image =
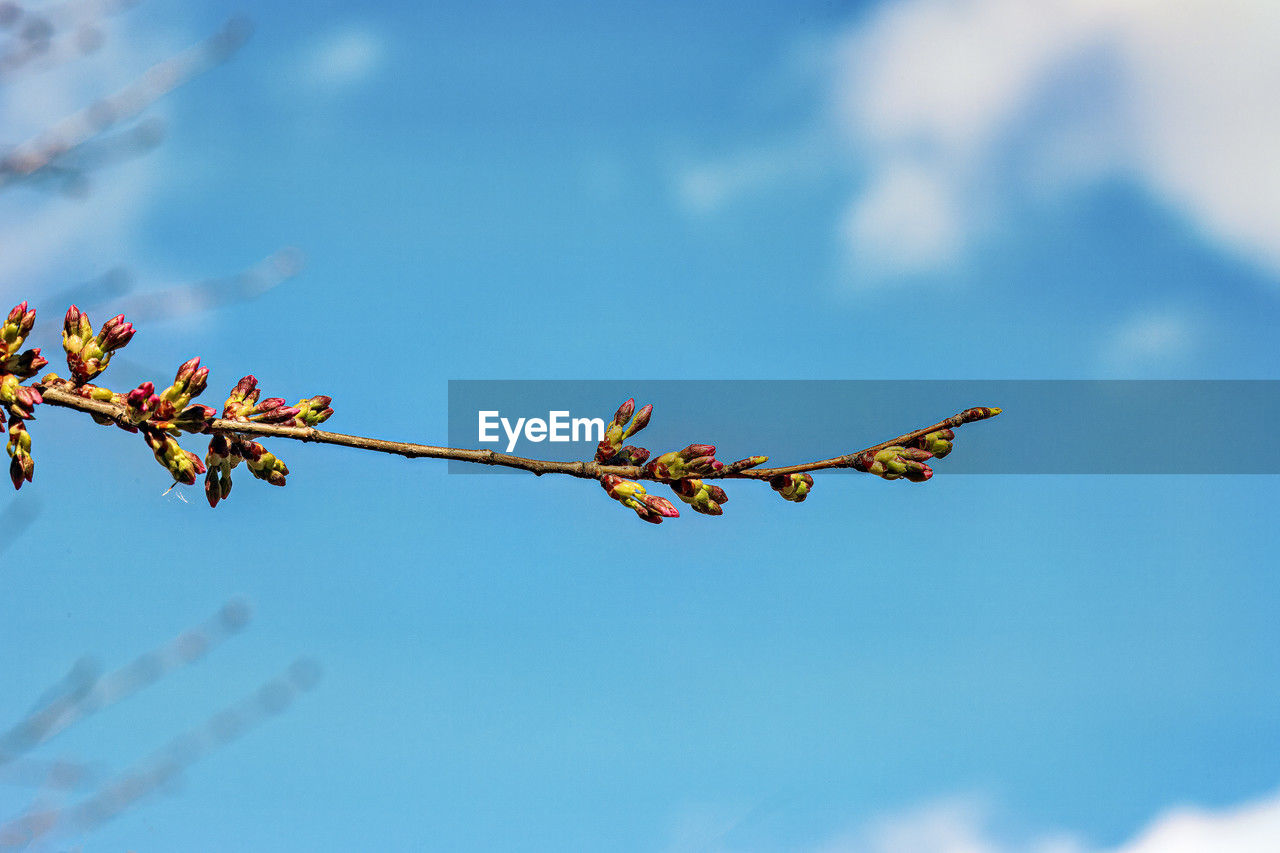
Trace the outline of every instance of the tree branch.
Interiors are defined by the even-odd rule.
[[[998,407],[975,407],[848,455],[765,469],[768,456],[752,456],[729,463],[716,459],[715,445],[695,444],[651,457],[649,449],[625,443],[649,424],[654,406],[636,408],[634,398],[623,403],[603,429],[592,460],[568,462],[529,458],[496,451],[435,446],[323,431],[316,428],[335,413],[326,394],[305,398],[290,406],[282,397],[263,398],[254,375],[243,376],[231,391],[219,417],[213,406],[192,402],[206,390],[209,372],[197,356],[181,364],[170,386],[159,391],[150,380],[123,394],[92,383],[136,332],[121,314],[106,321],[96,333],[88,317],[73,304],[65,314],[62,338],[71,379],[50,373],[37,382],[33,379],[48,362],[37,348],[21,350],[35,323],[36,312],[25,301],[14,307],[0,326],[0,402],[8,412],[10,477],[16,489],[33,479],[32,438],[26,426],[41,403],[89,414],[96,422],[138,434],[176,483],[194,485],[199,475],[205,475],[205,496],[213,508],[232,492],[232,471],[243,461],[253,477],[276,486],[285,486],[289,467],[254,438],[276,438],[333,445],[412,458],[433,458],[523,470],[537,475],[556,474],[597,481],[611,497],[651,524],[680,515],[672,501],[649,492],[641,482],[666,484],[679,500],[701,514],[720,515],[729,495],[714,481],[730,479],[764,481],[786,501],[804,502],[815,483],[810,471],[847,467],[889,480],[928,481],[935,471],[925,462],[950,454],[957,427],[1000,414]],[[211,436],[203,459],[176,441],[183,433]]]
[[[431,458],[526,470],[536,475],[557,474],[596,480],[609,474],[631,480],[665,481],[640,466],[604,465],[590,461],[565,462],[528,458],[487,450],[456,448],[395,441],[324,431],[308,427],[293,427],[218,418],[212,421],[207,432],[243,436],[280,438],[340,446],[413,458]],[[704,473],[698,479],[749,479],[768,480],[774,477],[826,469],[855,467],[860,456],[894,446],[902,446],[928,434],[989,418],[999,413],[1000,409],[977,407],[853,453],[827,459],[781,467]],[[98,415],[126,427],[131,426],[123,406],[84,398],[61,387],[63,379],[54,384],[47,378],[36,385],[46,404]]]

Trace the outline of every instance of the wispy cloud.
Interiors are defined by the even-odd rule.
[[[374,29],[358,25],[349,25],[323,34],[315,39],[305,50],[305,56],[299,67],[303,83],[312,89],[333,92],[349,89],[369,81],[380,69],[385,61],[386,45],[384,37]]]
[[[726,156],[687,161],[676,171],[675,186],[678,201],[686,211],[699,215],[712,214],[744,198],[780,185],[811,181],[835,170],[835,164],[829,144],[818,136],[797,135],[793,138],[742,151]]]
[[[1201,336],[1201,324],[1188,312],[1174,308],[1163,308],[1140,312],[1122,320],[1110,330],[1101,350],[1101,367],[1127,375],[1134,370],[1181,363],[1197,344]]]
[[[1052,834],[1012,843],[998,839],[990,827],[991,808],[977,797],[955,797],[933,802],[911,810],[874,819],[865,825],[822,842],[812,853],[1086,853],[1078,840],[1063,834]]]

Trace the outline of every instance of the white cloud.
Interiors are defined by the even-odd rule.
[[[912,810],[881,818],[817,845],[812,853],[1088,853],[1272,853],[1280,848],[1280,792],[1257,801],[1213,811],[1184,807],[1171,809],[1161,814],[1131,840],[1116,848],[1102,849],[1086,845],[1081,839],[1060,832],[1012,841],[991,827],[990,809],[975,798],[956,798],[940,801]]]
[[[901,0],[883,3],[857,26],[826,46],[826,63],[830,108],[817,124],[839,138],[826,155],[834,165],[861,164],[847,173],[860,186],[849,201],[838,233],[855,269],[880,269],[884,276],[942,270],[962,260],[977,238],[994,226],[1008,226],[1012,202],[1051,201],[1064,191],[1114,176],[1132,181],[1179,215],[1206,239],[1263,268],[1280,273],[1280,170],[1275,167],[1276,140],[1280,140],[1280,3],[1267,0]],[[768,169],[732,169],[739,156],[700,166],[702,177],[685,170],[682,193],[708,209],[731,198],[725,187],[759,188],[765,181],[790,182],[782,145]]]
[[[872,188],[910,161],[934,183],[929,195],[959,198],[952,230],[971,238],[983,219],[969,212],[987,207],[977,190],[1035,193],[1052,184],[1112,173],[1135,179],[1159,201],[1177,208],[1203,235],[1248,258],[1280,271],[1280,171],[1274,167],[1275,140],[1280,138],[1280,108],[1273,94],[1280,89],[1280,4],[1257,0],[956,0],[909,0],[888,5],[843,42],[837,82],[837,113],[848,138],[870,158]],[[904,253],[901,236],[887,244],[870,228],[851,237],[854,254]],[[873,193],[853,199],[851,216],[874,219],[885,206]],[[928,252],[940,267],[959,258],[966,241],[956,240],[951,253]],[[934,249],[937,222],[920,230],[921,249]],[[1021,174],[1008,166],[1021,157],[1032,166]]]
[[[385,58],[386,48],[383,38],[372,29],[351,25],[328,33],[320,37],[308,48],[306,57],[300,66],[304,82],[311,87],[331,91],[350,88],[368,81],[381,67]]]
[[[1280,848],[1280,794],[1232,808],[1217,811],[1183,808],[1168,811],[1135,839],[1114,853],[1272,853]]]
[[[859,202],[848,211],[842,234],[849,245],[855,247],[874,247],[874,252],[855,251],[848,260],[852,268],[879,278],[886,273],[914,273],[927,272],[945,264],[955,256],[963,245],[965,213],[952,187],[935,172],[920,165],[904,161],[887,164],[864,192]]]

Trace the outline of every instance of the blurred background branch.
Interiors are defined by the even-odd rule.
[[[38,787],[37,793],[19,814],[0,824],[0,849],[20,849],[48,837],[84,835],[176,780],[180,773],[200,758],[239,737],[268,718],[285,710],[299,694],[313,687],[321,676],[318,664],[308,659],[299,659],[247,697],[211,716],[204,724],[174,737],[168,744],[107,781],[94,783],[102,775],[97,766],[63,759],[27,759],[27,754],[47,744],[56,735],[200,659],[247,626],[251,615],[247,603],[235,600],[226,603],[215,615],[117,669],[103,674],[93,657],[81,658],[39,698],[31,712],[0,735],[0,781]],[[72,805],[57,805],[56,798],[88,785],[90,793]]]

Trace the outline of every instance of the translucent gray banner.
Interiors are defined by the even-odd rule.
[[[817,380],[683,381],[457,380],[449,382],[449,445],[562,461],[592,458],[598,438],[596,420],[603,425],[626,398],[655,405],[650,426],[628,441],[658,454],[694,443],[715,444],[721,460],[768,454],[771,465],[786,465],[842,455],[939,421],[972,406],[997,406],[1005,410],[998,418],[958,428],[954,452],[935,466],[940,474],[1280,474],[1280,455],[1270,452],[1270,427],[1280,424],[1280,381],[1010,380]],[[477,474],[504,473],[507,469],[450,462],[450,472]]]

